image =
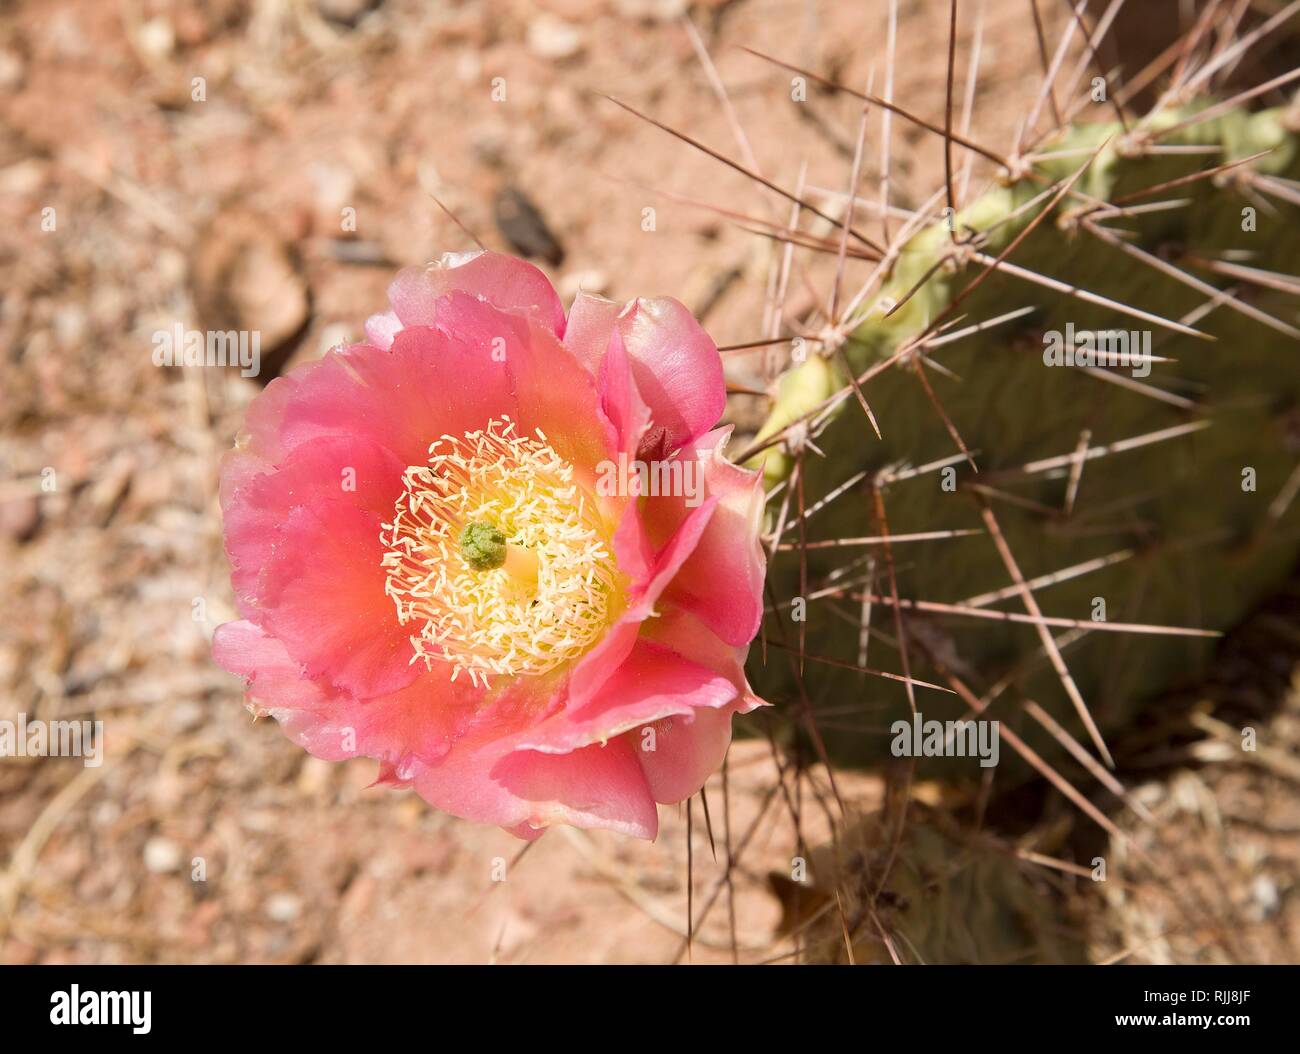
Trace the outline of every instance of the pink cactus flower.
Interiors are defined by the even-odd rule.
[[[436,808],[533,838],[557,823],[656,837],[658,804],[687,799],[720,765],[730,741],[732,716],[762,705],[749,688],[742,665],[760,621],[764,558],[758,539],[763,505],[760,477],[721,456],[729,429],[712,430],[724,406],[725,389],[718,350],[687,310],[673,299],[638,299],[623,306],[580,292],[568,315],[543,273],[521,260],[482,251],[402,271],[390,287],[391,311],[367,321],[367,343],[341,348],[274,381],[255,399],[220,480],[226,544],[240,619],[218,627],[213,656],[222,667],[245,678],[249,709],[275,718],[294,742],[327,761],[363,756],[379,760],[379,783],[411,787]]]

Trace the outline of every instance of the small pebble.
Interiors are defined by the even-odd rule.
[[[541,58],[556,60],[569,58],[577,54],[582,48],[583,42],[580,30],[569,23],[549,15],[542,15],[530,22],[527,29],[527,43],[530,50]]]
[[[626,18],[631,18],[651,22],[666,22],[680,18],[686,11],[689,5],[687,0],[615,0],[614,7],[618,14]]]
[[[265,906],[266,915],[273,921],[283,923],[293,922],[301,913],[301,901],[296,895],[286,892],[281,892],[272,895],[267,900]]]
[[[206,710],[201,704],[194,700],[182,700],[173,705],[170,709],[169,717],[174,727],[181,731],[189,731],[199,726],[206,716]]]
[[[181,849],[176,843],[162,836],[156,836],[149,839],[144,848],[144,861],[146,869],[152,873],[159,874],[170,873],[179,869],[181,862]]]
[[[1267,917],[1276,911],[1280,902],[1279,894],[1275,884],[1267,875],[1258,875],[1251,884],[1251,893],[1263,916]]]
[[[24,495],[0,502],[0,535],[7,537],[19,542],[30,540],[36,533],[41,521],[41,510],[37,495]]]
[[[317,8],[321,16],[328,20],[347,26],[355,26],[363,16],[375,8],[378,4],[378,0],[317,0]]]
[[[142,24],[139,28],[137,42],[142,51],[153,58],[165,58],[173,51],[175,44],[175,35],[173,27],[170,22],[163,18],[154,18]]]
[[[16,52],[6,49],[0,49],[0,88],[7,90],[13,90],[18,88],[23,79],[25,70],[23,60]]]

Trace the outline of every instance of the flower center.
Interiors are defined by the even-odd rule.
[[[578,656],[594,642],[608,622],[620,594],[618,575],[603,521],[592,500],[574,480],[574,468],[552,449],[539,429],[534,437],[516,435],[514,423],[506,416],[460,438],[445,435],[429,447],[429,464],[407,467],[392,523],[383,525],[385,588],[396,604],[399,622],[417,629],[411,638],[417,660],[451,662],[453,680],[463,672],[486,686],[489,675],[542,674]]]
[[[501,566],[505,563],[508,548],[504,534],[492,524],[485,521],[477,521],[469,524],[460,535],[460,548],[462,557],[473,569],[481,571],[494,569]]]

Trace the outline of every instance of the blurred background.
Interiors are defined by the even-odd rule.
[[[843,188],[852,162],[858,111],[849,100],[811,90],[815,106],[792,105],[789,75],[739,49],[754,46],[858,87],[878,78],[889,3],[784,0],[496,0],[482,3],[435,0],[19,0],[0,6],[0,716],[104,721],[104,760],[0,758],[0,962],[556,962],[789,961],[797,943],[783,935],[779,875],[829,831],[814,792],[826,779],[815,767],[790,778],[780,754],[760,735],[734,744],[726,775],[710,782],[711,816],[666,808],[652,846],[598,833],[554,831],[534,845],[432,811],[412,794],[372,788],[374,762],[317,762],[243,709],[241,685],[209,661],[212,629],[234,616],[216,498],[217,469],[251,398],[276,373],[361,334],[395,269],[473,246],[436,199],[489,247],[530,256],[569,300],[579,286],[615,298],[670,294],[688,303],[721,346],[756,339],[777,247],[700,201],[751,213],[771,205],[751,180],[601,97],[609,94],[735,159],[738,123],[760,169],[784,185]],[[1289,687],[1300,627],[1294,588],[1227,643],[1207,694],[1268,695],[1276,750],[1263,761],[1226,752],[1212,723],[1154,753],[1135,791],[1159,820],[1135,836],[1166,870],[1132,858],[1101,891],[1041,868],[1092,961],[1295,961],[1300,955],[1299,709]],[[982,140],[1009,145],[1042,80],[1027,0],[974,0],[983,17],[974,124]],[[895,96],[929,116],[943,113],[948,0],[903,0],[898,9]],[[154,366],[152,334],[184,328],[260,331],[262,373]],[[894,199],[919,205],[942,168],[942,141],[901,122],[894,127]],[[1159,26],[1196,17],[1196,4],[1132,4],[1116,35],[1130,49],[1164,47]],[[836,773],[840,795],[867,811],[888,800],[888,773]],[[1072,14],[1064,3],[1038,3],[1044,32],[1053,42]],[[757,423],[758,402],[740,392],[728,411],[742,433]],[[760,361],[730,356],[736,386],[761,384]],[[1169,873],[1196,888],[1171,891]]]

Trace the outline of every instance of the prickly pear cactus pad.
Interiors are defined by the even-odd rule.
[[[782,929],[799,934],[801,961],[822,964],[1034,964],[1084,962],[1083,941],[1072,930],[1042,872],[1017,861],[1012,850],[965,831],[940,814],[914,806],[899,844],[891,841],[891,826],[880,813],[847,822],[837,841],[813,850],[803,882],[776,873],[769,876],[770,885],[782,905]]]
[[[1107,760],[1104,736],[1128,723],[1151,694],[1199,671],[1214,652],[1214,632],[1230,628],[1286,576],[1300,546],[1300,329],[1300,107],[1248,110],[1206,100],[1161,108],[1141,119],[1069,126],[1001,169],[999,181],[965,208],[921,225],[889,252],[887,275],[842,343],[809,341],[807,357],[781,377],[769,419],[751,448],[771,487],[770,530],[780,544],[771,573],[768,636],[791,654],[770,654],[756,675],[766,697],[810,704],[827,756],[839,762],[870,763],[889,751],[888,725],[915,706],[929,718],[953,718],[986,707],[1033,750],[1058,752],[1066,734]],[[928,681],[956,694],[865,675],[862,666]]]

